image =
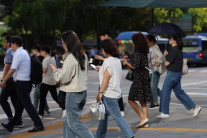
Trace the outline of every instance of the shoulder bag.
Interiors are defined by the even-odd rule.
[[[183,66],[182,71],[182,75],[184,75],[188,74],[188,70],[187,59],[183,59]]]

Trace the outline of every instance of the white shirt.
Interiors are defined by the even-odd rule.
[[[16,80],[23,81],[30,81],[31,65],[31,60],[29,55],[26,50],[23,49],[23,47],[21,47],[17,49],[15,53],[14,51],[13,61],[12,62],[11,69],[15,69],[16,70],[13,75],[13,77],[14,81],[18,81]]]
[[[121,63],[119,59],[114,57],[110,57],[106,59],[105,59],[102,66],[99,71],[99,74],[100,88],[103,80],[104,74],[104,73],[106,70],[107,69],[111,77],[110,78],[108,86],[105,93],[104,94],[105,97],[114,98],[119,99],[121,96],[121,90],[120,86],[122,73],[122,68]]]

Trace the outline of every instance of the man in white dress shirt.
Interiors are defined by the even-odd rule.
[[[12,49],[15,53],[14,54],[13,61],[10,69],[7,75],[4,79],[0,85],[3,88],[5,85],[7,80],[13,75],[13,78],[15,82],[15,86],[17,94],[17,102],[15,114],[14,118],[9,122],[10,123],[4,124],[2,122],[2,126],[6,128],[6,129],[12,133],[15,122],[20,119],[24,109],[25,109],[34,123],[34,127],[33,129],[28,131],[28,132],[32,132],[43,131],[44,127],[32,103],[30,98],[30,94],[32,87],[32,85],[30,81],[31,65],[31,60],[29,55],[26,50],[24,50],[22,46],[23,42],[21,37],[17,36],[13,36],[11,39],[11,45]]]

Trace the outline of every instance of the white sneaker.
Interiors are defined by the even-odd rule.
[[[194,108],[193,114],[193,118],[194,117],[198,116],[202,108],[199,106],[197,106],[195,110]]]
[[[161,113],[161,114],[155,117],[160,118],[169,118],[171,116],[168,114]]]
[[[122,117],[126,116],[125,115],[124,111],[122,111],[120,112]]]
[[[66,115],[66,110],[63,110],[62,117],[63,119]]]

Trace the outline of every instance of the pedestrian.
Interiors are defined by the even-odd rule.
[[[102,43],[102,51],[104,55],[106,58],[102,66],[98,66],[96,67],[99,71],[99,75],[100,87],[99,92],[96,99],[98,101],[102,100],[105,107],[106,112],[104,120],[100,120],[99,123],[98,129],[96,133],[97,138],[104,138],[106,137],[108,118],[110,114],[120,128],[125,137],[129,138],[133,138],[134,136],[133,132],[132,131],[126,121],[122,116],[119,108],[118,101],[121,97],[121,90],[120,86],[122,73],[122,66],[120,60],[118,59],[119,55],[119,51],[117,47],[112,39],[104,39]]]
[[[65,32],[61,35],[61,38],[63,46],[65,53],[62,57],[63,57],[63,66],[61,71],[61,69],[57,69],[54,65],[52,67],[54,71],[53,72],[54,77],[57,82],[60,82],[60,90],[64,92],[66,92],[66,99],[65,103],[66,115],[63,124],[64,138],[74,138],[77,136],[81,138],[95,138],[85,125],[82,124],[80,120],[81,114],[81,113],[86,102],[87,95],[87,91],[88,69],[88,60],[86,54],[85,54],[80,41],[78,37],[74,31],[70,30]]]
[[[59,107],[63,110],[62,117],[60,118],[64,118],[66,114],[65,105],[66,92],[65,92],[61,90],[60,89],[58,95],[58,99]]]
[[[6,114],[8,118],[8,122],[12,120],[13,118],[13,116],[11,108],[8,102],[8,98],[10,97],[12,104],[16,112],[17,95],[15,88],[15,86],[14,81],[12,76],[7,80],[5,88],[2,89],[0,97],[0,103],[2,107],[2,108]],[[11,66],[13,58],[13,52],[11,47],[10,38],[13,36],[11,35],[7,35],[4,43],[4,47],[6,50],[6,54],[4,58],[4,65],[3,75],[1,81],[2,82],[6,76]],[[20,116],[20,120],[17,121],[14,126],[16,128],[20,128],[24,126],[24,125]]]
[[[59,106],[58,99],[56,87],[56,81],[53,76],[53,71],[50,66],[50,64],[56,65],[56,62],[54,57],[51,57],[50,52],[50,48],[49,50],[48,46],[43,46],[41,49],[41,53],[44,58],[42,63],[43,71],[43,76],[42,83],[40,87],[40,97],[39,112],[38,112],[41,119],[43,118],[45,105],[46,103],[46,99],[48,92],[49,91],[53,99],[53,101],[54,99]]]
[[[168,118],[170,117],[169,112],[169,105],[171,93],[172,89],[179,100],[186,108],[188,110],[194,109],[193,110],[193,117],[197,117],[200,112],[202,108],[200,106],[196,106],[195,104],[187,94],[182,90],[181,85],[182,72],[183,62],[183,57],[182,52],[183,44],[182,39],[180,36],[174,35],[170,37],[169,43],[172,47],[170,51],[168,53],[167,49],[164,53],[166,60],[165,64],[167,68],[167,74],[164,81],[161,94],[160,107],[159,111],[162,113],[156,117],[161,118]]]
[[[149,109],[154,109],[159,108],[158,100],[158,96],[160,96],[161,91],[158,87],[159,82],[160,78],[160,76],[165,70],[163,68],[164,55],[163,55],[158,46],[156,43],[156,40],[154,35],[150,34],[148,35],[147,36],[147,43],[150,48],[151,48],[151,52],[149,53],[150,57],[149,58],[150,64],[152,67],[152,74],[150,74],[151,78],[151,84],[150,82],[152,94],[153,100],[154,101],[150,103]]]
[[[40,89],[41,83],[35,85],[34,98],[34,103],[33,103],[36,110],[37,110],[39,104],[40,94]],[[31,58],[37,58],[39,62],[40,62],[42,63],[44,58],[41,54],[40,51],[41,53],[41,47],[39,45],[35,45],[37,46],[34,46],[33,51],[34,56]],[[44,111],[45,111],[44,115],[49,116],[50,114],[49,109],[49,107],[46,100]]]
[[[148,69],[148,46],[146,40],[146,39],[142,33],[137,33],[132,36],[132,39],[134,47],[134,51],[131,55],[130,57],[126,56],[125,55],[125,59],[130,58],[129,61],[130,59],[131,64],[127,62],[127,60],[126,59],[123,63],[123,65],[127,65],[128,67],[132,69],[133,75],[133,82],[130,88],[128,99],[128,103],[131,105],[135,112],[139,115],[140,119],[140,123],[136,126],[137,128],[148,127],[148,121],[149,123],[148,114],[148,109],[147,104],[148,102],[152,102],[152,97],[150,85],[150,78]],[[138,100],[141,106],[141,108],[136,102]]]
[[[111,39],[110,34],[111,34],[109,30],[105,28],[103,28],[99,30],[98,34],[101,41],[102,41],[106,39]],[[121,114],[124,118],[125,115],[124,110],[124,104],[123,99],[121,94],[121,97],[118,101],[119,106]],[[103,61],[107,58],[105,58],[99,55],[95,55],[95,59]]]
[[[97,55],[98,51],[93,45],[90,50],[90,58],[94,58],[95,55]]]
[[[6,128],[8,131],[12,132],[15,124],[21,118],[24,108],[34,123],[34,127],[33,129],[28,131],[28,132],[32,132],[43,131],[44,127],[33,105],[32,104],[30,97],[30,93],[32,89],[32,85],[30,81],[31,65],[31,60],[29,55],[26,50],[24,50],[22,46],[23,42],[22,38],[18,36],[14,36],[12,37],[11,38],[11,46],[13,51],[15,52],[14,55],[11,67],[9,71],[4,79],[0,84],[0,87],[4,88],[5,85],[7,80],[13,75],[13,78],[15,82],[15,86],[17,94],[17,101],[15,115],[13,119],[6,124],[2,123],[2,126]]]

